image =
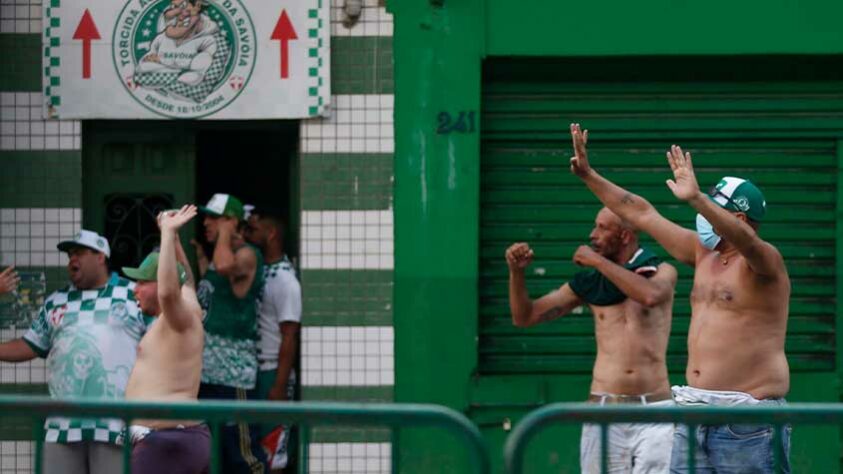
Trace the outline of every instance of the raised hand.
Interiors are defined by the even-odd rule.
[[[531,264],[534,254],[532,250],[527,243],[514,243],[505,251],[505,257],[510,270],[522,270]]]
[[[574,263],[580,266],[587,267],[594,267],[602,257],[602,256],[595,251],[590,247],[586,245],[580,245],[578,248],[573,257]]]
[[[20,277],[12,266],[11,266],[0,272],[0,295],[12,292],[16,290],[20,281]]]
[[[666,184],[677,198],[683,201],[688,201],[699,195],[700,191],[693,167],[690,153],[683,153],[682,148],[674,144],[666,155],[674,176],[674,180],[668,179]]]
[[[198,214],[197,213],[197,208],[193,205],[186,205],[177,211],[165,211],[159,214],[158,219],[159,227],[164,231],[176,231]]]
[[[579,124],[571,123],[570,128],[574,152],[574,156],[570,158],[570,168],[572,173],[580,177],[586,177],[591,169],[590,165],[588,161],[586,145],[588,140],[588,130],[582,131]]]

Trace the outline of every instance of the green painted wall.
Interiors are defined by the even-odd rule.
[[[485,37],[488,47],[485,51],[489,56],[524,55],[551,55],[564,56],[668,54],[843,54],[843,31],[838,24],[843,12],[843,4],[834,0],[749,0],[733,2],[727,0],[699,1],[654,0],[646,2],[627,2],[620,0],[585,2],[542,0],[526,0],[518,2],[503,0],[486,0]],[[445,10],[451,10],[458,2],[445,0]],[[405,6],[396,5],[396,20]],[[396,37],[405,32],[396,32]]]
[[[515,421],[530,409],[551,401],[581,401],[588,386],[588,375],[544,378],[534,376],[478,377],[473,373],[477,363],[479,182],[480,130],[437,134],[439,113],[480,112],[483,59],[507,56],[570,57],[616,56],[624,64],[641,67],[631,56],[676,55],[693,62],[693,55],[843,54],[843,30],[837,26],[843,4],[831,1],[711,3],[659,0],[645,4],[624,2],[561,2],[554,0],[505,1],[501,0],[435,1],[415,0],[389,3],[395,22],[394,44],[396,105],[395,114],[395,275],[396,401],[441,403],[469,414],[486,436],[497,472],[501,469],[504,420]],[[444,444],[430,432],[402,432],[397,462],[401,473],[468,472],[459,448]],[[795,428],[792,455],[799,472],[838,472],[840,444],[837,428]],[[578,472],[579,427],[565,427],[544,434],[530,452],[528,472]],[[794,373],[791,401],[839,401],[839,378],[836,372]],[[523,70],[524,75],[542,75],[541,68]],[[659,77],[658,71],[651,71],[648,77]],[[841,136],[839,129],[825,134]]]
[[[396,402],[419,401],[442,404],[461,410],[467,407],[471,374],[476,364],[478,215],[479,179],[479,142],[476,134],[436,135],[437,116],[442,112],[454,113],[479,110],[480,59],[482,52],[481,0],[450,2],[446,8],[429,8],[425,2],[392,2],[396,32],[394,39],[396,88],[395,227],[395,296]],[[407,430],[401,434],[397,463],[401,472],[466,472],[461,448],[452,442],[441,442],[442,436],[422,430]]]

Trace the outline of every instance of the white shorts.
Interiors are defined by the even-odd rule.
[[[620,423],[608,425],[608,473],[669,473],[674,427],[673,423],[657,424],[653,423],[639,424]],[[582,430],[580,463],[583,474],[601,474],[601,441],[600,424],[584,424]],[[674,406],[673,400],[664,400],[648,404],[648,406]]]

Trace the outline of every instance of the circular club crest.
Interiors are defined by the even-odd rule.
[[[115,69],[126,90],[142,106],[159,115],[172,118],[199,118],[218,112],[234,101],[245,88],[253,71],[257,52],[254,26],[241,0],[130,0],[124,6],[117,20],[112,41],[112,50]]]

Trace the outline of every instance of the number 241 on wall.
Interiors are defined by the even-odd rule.
[[[475,122],[475,111],[459,111],[455,118],[451,113],[442,111],[438,114],[437,119],[438,125],[436,130],[437,134],[464,133],[473,133],[476,131]]]

